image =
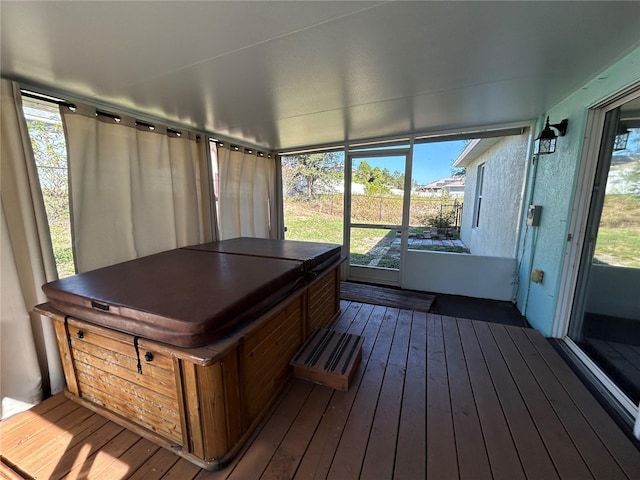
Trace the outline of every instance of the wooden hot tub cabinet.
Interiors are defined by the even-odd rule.
[[[289,361],[314,329],[331,325],[340,311],[338,262],[259,317],[228,336],[203,347],[189,348],[179,347],[130,335],[63,314],[47,303],[36,307],[40,313],[53,319],[67,383],[66,395],[81,404],[173,451],[202,467],[210,470],[222,468],[236,453],[269,408],[292,374]]]

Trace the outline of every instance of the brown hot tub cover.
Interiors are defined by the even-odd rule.
[[[305,272],[322,270],[340,259],[341,253],[341,246],[327,243],[266,239],[260,238],[241,237],[226,240],[185,247],[185,249],[260,257],[293,260],[301,261]]]
[[[45,284],[43,289],[53,307],[68,315],[134,335],[183,347],[205,346],[243,323],[256,317],[284,298],[302,282],[304,271],[303,262],[297,260],[232,254],[186,248],[168,251],[73,276]]]

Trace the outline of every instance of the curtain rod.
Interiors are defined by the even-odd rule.
[[[350,146],[362,146],[401,141],[409,142],[412,137],[415,144],[465,139],[482,138],[494,136],[502,136],[517,135],[522,133],[532,126],[532,121],[522,121],[503,124],[496,124],[455,129],[428,131],[418,131],[411,134],[405,133],[359,139],[354,139],[322,144],[277,149],[276,154],[283,156],[305,153],[341,151]]]
[[[22,96],[66,107],[73,111],[78,110],[76,105],[59,98],[23,89],[20,90]],[[96,109],[96,116],[101,116],[113,119],[116,123],[120,123],[122,118],[118,115]],[[157,127],[153,124],[135,119],[135,126],[141,127],[150,131],[154,131]],[[272,154],[246,147],[244,149],[245,153],[251,154],[255,152],[257,156],[261,157],[272,158]],[[181,138],[183,132],[167,127],[167,133]],[[225,143],[210,136],[208,140],[220,147],[224,147]],[[242,148],[234,144],[230,144],[230,148],[237,151]],[[196,134],[196,139],[200,140],[200,135]]]
[[[8,77],[2,76],[2,78],[6,78],[16,82],[21,86],[20,91],[23,96],[41,100],[68,107],[74,112],[73,108],[77,108],[76,101],[81,104],[86,104],[99,110],[114,110],[120,112],[124,115],[135,118],[140,116],[143,123],[152,125],[156,123],[164,125],[168,123],[172,123],[182,129],[213,139],[219,139],[218,141],[233,144],[239,143],[243,145],[243,148],[250,148],[256,151],[267,151],[270,159],[274,151],[263,146],[247,142],[229,138],[222,134],[219,134],[170,121],[160,118],[136,112],[126,108],[117,107],[103,102],[87,99],[48,87],[32,84]],[[60,97],[70,97],[71,101],[65,100]],[[169,130],[178,131],[174,127]]]
[[[20,92],[22,96],[39,100],[47,102],[52,103],[69,108],[71,111],[75,111],[77,108],[77,106],[62,99],[21,89],[20,88]]]

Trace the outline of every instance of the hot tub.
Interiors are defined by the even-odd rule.
[[[290,376],[289,361],[314,329],[330,325],[339,314],[339,246],[270,240],[235,239],[172,250],[52,282],[43,286],[50,303],[37,307],[40,312],[53,318],[67,381],[67,394],[75,400],[207,469],[221,468],[231,459],[260,420]]]

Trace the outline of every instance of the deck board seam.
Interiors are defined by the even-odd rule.
[[[479,381],[483,377],[489,382],[485,387],[489,393],[490,401],[499,411],[498,417],[501,421],[501,427],[508,435],[508,442],[512,449],[513,459],[515,463],[514,468],[521,474],[521,478],[526,478],[522,456],[517,448],[517,444],[513,429],[506,415],[500,394],[494,378],[491,374],[486,354],[483,350],[475,328],[473,320],[463,319],[458,319],[458,328],[460,332],[461,321],[468,331],[467,336],[471,344],[465,349],[463,342],[463,347],[466,355],[470,354],[469,349],[475,348],[481,360],[480,370],[476,373],[481,376],[476,380]],[[489,439],[485,437],[491,470],[493,475],[497,475],[497,467],[493,462],[489,453]],[[488,419],[489,411],[480,416],[483,435],[487,434],[487,429],[484,424],[490,420]],[[495,428],[495,419],[489,429]],[[477,399],[476,392],[472,381],[472,388]],[[513,478],[514,472],[510,472],[509,479]],[[482,385],[476,388],[481,389]],[[471,378],[471,370],[469,373]]]
[[[640,463],[631,466],[619,457],[624,454],[619,449],[621,441],[630,446],[632,451],[626,450],[632,455],[636,454],[633,446],[619,429],[614,431],[600,425],[595,425],[601,421],[611,422],[612,420],[582,382],[574,375],[569,366],[557,353],[550,344],[545,343],[544,348],[530,337],[535,332],[524,332],[527,336],[545,363],[581,413],[596,435],[605,446],[612,457],[629,478],[640,478]],[[608,441],[604,434],[615,436],[617,448],[613,448],[614,444]],[[567,373],[574,387],[569,388],[564,377]],[[598,418],[593,417],[593,408],[595,407]],[[553,354],[557,355],[557,359],[548,357]]]
[[[556,467],[551,458],[546,445],[541,439],[538,427],[533,420],[528,407],[509,369],[494,337],[489,328],[487,323],[473,320],[471,322],[482,352],[504,416],[514,441],[523,470],[526,474],[528,466],[541,466],[540,458],[528,458],[533,454],[529,450],[531,446],[521,445],[525,440],[528,444],[531,439],[523,436],[535,432],[534,442],[544,450],[546,461],[543,468],[551,468],[546,474],[551,475],[552,471],[556,478],[560,478]],[[527,414],[521,418],[511,409],[512,405],[506,400],[510,393],[514,393],[519,404],[519,411],[522,407]],[[508,377],[500,379],[496,370],[506,370]],[[495,360],[489,360],[492,352],[495,356]],[[522,428],[533,430],[521,432]],[[483,330],[484,334],[480,335]]]
[[[500,351],[505,359],[505,363],[511,374],[536,428],[560,477],[564,479],[563,470],[568,474],[572,472],[575,476],[575,467],[583,470],[579,477],[584,479],[588,475],[593,478],[591,471],[576,446],[566,426],[551,403],[547,393],[511,338],[505,326],[492,324],[489,328],[497,342]],[[527,388],[532,389],[539,397],[540,402],[533,401],[526,393]],[[507,350],[513,350],[514,357],[512,362],[506,361]],[[563,447],[572,458],[560,453],[559,447]],[[520,365],[524,369],[516,369],[515,362]],[[550,430],[542,427],[544,421]],[[497,336],[502,336],[502,340],[498,340]],[[560,434],[560,438],[555,437]]]
[[[532,413],[530,405],[522,391],[522,387],[517,380],[512,368],[509,367],[509,363],[503,351],[500,347],[500,343],[496,338],[493,330],[490,325],[486,325],[495,343],[498,348],[498,352],[506,368],[511,376],[511,379],[520,397],[530,419],[544,448],[559,479],[563,478],[552,452],[549,448],[547,441],[545,441],[539,422],[536,422],[535,416]]]
[[[612,456],[583,414],[577,407],[574,400],[566,391],[545,362],[535,362],[521,352],[524,361],[528,366],[552,409],[556,414],[560,422],[564,427],[575,448],[594,478],[600,478],[597,471],[598,461],[606,461],[602,455],[607,455],[612,464],[601,472],[611,479],[617,473],[621,474],[626,478],[627,476]],[[517,347],[522,347],[537,352],[529,337],[521,332],[510,328],[506,328],[507,333]],[[601,450],[598,452],[588,451],[588,449]],[[563,407],[563,403],[567,403],[568,410]],[[618,472],[612,469],[613,465],[618,468]],[[592,440],[586,441],[589,434]],[[549,380],[544,380],[546,375]]]
[[[361,361],[361,373],[358,378],[357,385],[357,389],[354,391],[353,398],[350,405],[343,424],[341,424],[340,433],[339,437],[336,442],[336,447],[332,454],[331,459],[328,463],[327,476],[330,472],[343,437],[347,423],[352,411],[361,386],[365,374],[369,365],[382,325],[382,320],[378,323],[373,323],[374,328],[376,328],[375,336],[373,340],[371,340],[371,346],[366,355],[366,362]],[[381,316],[384,318],[384,312],[386,312],[386,307],[380,306],[373,306],[367,317],[366,323],[362,326],[362,333],[364,333],[372,318],[374,312],[385,309]],[[363,350],[363,361],[365,354]],[[361,309],[364,304],[361,304],[360,310]]]
[[[483,446],[489,469],[492,479],[494,476],[494,467],[491,462],[487,445],[487,441],[484,430],[478,405],[477,396],[477,392],[474,391],[468,366],[468,352],[465,351],[463,342],[460,334],[459,323],[459,318],[449,317],[455,322],[455,332],[457,336],[456,340],[459,342],[461,356],[465,366],[466,379],[473,403],[473,406],[482,438],[483,442]]]
[[[372,359],[377,357],[373,354],[378,352],[380,348],[384,348],[385,367],[388,360],[393,338],[390,339],[387,347],[385,338],[380,339],[383,343],[379,343],[380,335],[386,325],[390,330],[390,325],[387,323],[389,307],[380,306],[376,307],[383,310],[382,317],[376,336],[372,344],[370,356],[368,359],[367,365],[363,372],[362,379],[349,410],[344,428],[341,433],[341,437],[329,469],[329,476],[337,468],[336,457],[344,451],[343,441],[349,441],[349,435],[355,427],[353,425],[351,412],[358,401],[363,402],[362,398],[363,386],[367,386],[366,379],[375,373],[370,368]],[[373,411],[375,413],[382,383],[383,376],[381,376],[380,385],[373,385],[376,389],[376,406]],[[360,474],[366,453],[366,444],[358,466],[359,467],[358,476]],[[373,421],[372,419],[367,429],[366,442],[368,444]],[[395,333],[395,324],[392,329]],[[353,458],[349,456],[349,461]]]

